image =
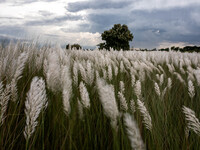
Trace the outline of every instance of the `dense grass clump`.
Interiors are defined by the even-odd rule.
[[[200,54],[196,53],[164,52],[115,51],[97,50],[92,51],[76,50],[66,50],[59,47],[44,46],[39,48],[36,44],[11,44],[5,47],[0,46],[0,149],[10,150],[15,149],[78,149],[112,149],[116,150],[127,149],[147,149],[151,150],[188,149],[200,149],[200,81]]]

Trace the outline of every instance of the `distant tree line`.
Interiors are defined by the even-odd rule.
[[[173,51],[188,52],[200,52],[200,46],[186,46],[182,48],[173,46],[174,47],[171,47],[172,52]],[[159,49],[153,48],[155,49],[141,49],[138,51],[169,51],[171,49],[168,48],[163,48]]]

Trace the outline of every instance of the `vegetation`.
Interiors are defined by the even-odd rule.
[[[157,49],[155,48],[150,50],[146,49],[140,49],[140,51],[171,51],[169,50],[173,51],[186,52],[192,52],[190,53],[195,52],[200,52],[200,47],[198,46],[186,46],[182,48],[173,46],[173,48],[172,46],[170,50],[170,48],[165,48]]]
[[[155,51],[150,52],[132,51],[108,51],[104,50],[84,51],[68,50],[57,47],[50,47],[46,46],[38,48],[34,43],[25,45],[20,43],[12,44],[4,47],[0,46],[0,150],[33,149],[37,150],[46,149],[108,149],[121,150],[140,149],[157,150],[200,149],[200,111],[199,107],[200,101],[200,54],[196,53],[165,52]]]
[[[78,44],[74,44],[72,45],[68,44],[67,46],[66,44],[66,49],[70,49],[69,48],[73,49],[74,48],[78,50],[83,48]]]
[[[128,28],[127,25],[115,24],[113,28],[112,26],[112,29],[104,31],[101,35],[102,39],[106,41],[107,42],[98,44],[99,48],[102,49],[104,48],[110,50],[108,49],[112,48],[116,50],[128,50],[130,49],[129,42],[133,40],[133,35]]]

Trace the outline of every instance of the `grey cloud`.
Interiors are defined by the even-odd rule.
[[[198,0],[158,0],[160,1],[156,0],[139,0],[134,2],[133,2],[131,6],[132,9],[137,10],[146,10],[151,11],[158,10],[162,10],[166,9],[167,10],[175,8],[185,8],[193,6],[198,6],[200,5],[200,1]]]
[[[61,32],[62,31],[66,33],[70,33],[69,32],[71,33],[84,32],[89,32],[94,33],[98,32],[97,27],[94,27],[96,26],[92,24],[94,23],[83,23],[79,24],[76,28],[66,27],[68,28],[61,28]]]
[[[60,38],[64,36],[62,36],[54,34],[43,34],[46,36],[55,38],[58,37]]]
[[[200,33],[199,33],[195,35],[193,34],[181,35],[181,34],[169,37],[170,38],[166,38],[167,40],[177,42],[183,42],[196,43],[200,43],[200,39],[199,41],[200,37]]]
[[[180,8],[176,8],[168,10],[145,11],[133,11],[132,13],[133,19],[135,19],[136,20],[131,23],[132,24],[131,28],[135,31],[135,44],[140,43],[142,43],[139,41],[144,41],[148,43],[150,41],[158,46],[160,42],[164,41],[177,42],[198,43],[200,42],[198,42],[200,38],[200,33],[197,31],[200,31],[200,26],[198,26],[198,24],[194,22],[190,15],[190,13],[199,8],[192,6],[194,7]],[[156,31],[160,31],[158,35]]]
[[[19,6],[33,3],[38,2],[42,2],[40,1],[45,2],[53,2],[58,0],[25,0],[23,1],[18,1],[13,3],[12,6]],[[7,0],[3,0],[5,1]]]
[[[90,14],[89,16],[88,14],[88,19],[91,23],[91,32],[103,32],[104,30],[108,30],[110,28],[115,24],[128,24],[128,22],[129,22],[131,18],[130,17],[119,14]]]
[[[6,0],[0,0],[0,3],[6,2]]]
[[[37,26],[50,25],[61,24],[65,21],[74,21],[81,20],[82,18],[82,16],[78,15],[71,15],[67,14],[64,16],[54,17],[54,18],[42,20],[38,20],[26,22],[25,25],[32,26]]]
[[[128,23],[130,18],[129,17],[118,14],[96,14],[92,13],[94,14],[89,14],[86,18],[89,22],[90,23],[85,23],[79,24],[77,28],[71,29],[73,28],[62,28],[61,30],[64,32],[91,32],[93,33],[100,32],[100,33],[104,31],[105,30],[107,30],[115,24],[121,23],[122,24],[126,24]]]
[[[104,1],[98,0],[95,0],[91,1],[87,1],[77,2],[69,3],[67,7],[65,8],[69,11],[72,12],[76,12],[87,9],[108,9],[112,8],[117,9],[122,8],[127,6],[132,2],[130,1],[120,1],[116,2],[112,1]]]
[[[26,33],[26,28],[23,26],[18,26],[15,25],[11,26],[0,26],[0,34],[9,35],[7,36],[19,37],[17,38],[24,36]]]
[[[38,13],[43,16],[46,17],[52,16],[54,14],[52,13],[47,11],[43,11],[41,9]]]
[[[22,19],[24,18],[16,17],[0,17],[0,19]]]

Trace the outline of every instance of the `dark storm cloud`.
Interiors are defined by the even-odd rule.
[[[67,7],[65,8],[69,11],[72,12],[76,12],[87,9],[110,9],[112,8],[117,9],[122,8],[127,6],[132,2],[128,1],[122,1],[118,2],[110,1],[93,0],[94,1],[87,1],[77,2],[69,3]]]
[[[73,29],[69,28],[62,28],[61,30],[64,32],[91,32],[93,33],[100,32],[100,33],[104,31],[104,30],[108,30],[110,28],[115,24],[121,23],[122,24],[126,24],[128,23],[130,18],[127,16],[123,16],[119,14],[97,14],[93,13],[91,14],[90,14],[86,17],[89,22],[90,23],[83,23],[78,25],[78,28]]]
[[[180,8],[176,8],[161,10],[154,10],[150,11],[140,10],[136,10],[131,12],[123,13],[117,12],[119,13],[104,13],[96,11],[94,13],[90,13],[86,16],[90,24],[88,27],[87,24],[84,28],[84,31],[93,32],[98,32],[102,33],[102,32],[111,28],[115,24],[127,24],[129,28],[134,35],[134,39],[131,43],[139,46],[143,45],[152,48],[159,46],[159,42],[160,43],[164,41],[174,42],[199,43],[200,35],[200,25],[195,22],[193,18],[191,18],[191,13],[198,10],[198,6],[192,6],[188,7]],[[83,29],[80,25],[79,31]]]
[[[92,13],[87,16],[88,21],[89,19],[90,24],[90,28],[88,28],[88,31],[91,32],[100,32],[100,33],[104,31],[109,29],[110,28],[115,24],[129,24],[127,23],[131,20],[130,19],[129,15],[117,14],[107,14],[109,13],[102,14]]]
[[[134,24],[130,27],[135,31],[135,37],[136,43],[140,41],[141,40],[150,41],[154,42],[158,44],[163,41],[177,42],[181,42],[194,43],[199,41],[200,37],[200,26],[196,23],[194,21],[191,17],[191,15],[192,11],[196,10],[199,8],[192,6],[194,7],[180,8],[176,8],[168,10],[163,10],[149,11],[151,12],[145,11],[133,11],[132,13],[133,19],[135,19],[136,20],[131,23]],[[144,37],[150,37],[149,39]]]
[[[64,16],[55,17],[50,19],[46,19],[31,21],[26,22],[25,25],[32,26],[41,26],[50,25],[61,24],[66,21],[74,21],[81,20],[82,18],[82,16],[78,15],[70,15],[68,14]]]

